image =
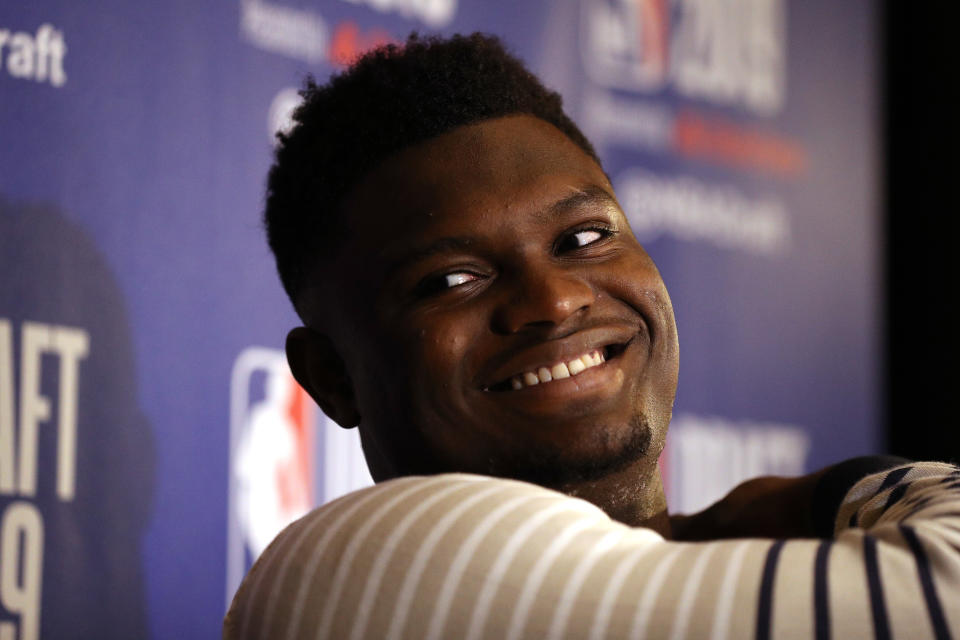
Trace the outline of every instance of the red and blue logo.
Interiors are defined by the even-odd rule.
[[[582,4],[581,31],[581,50],[586,72],[597,83],[606,87],[643,91],[654,91],[663,87],[667,80],[669,58],[670,18],[666,0],[588,0]]]
[[[231,405],[226,594],[228,605],[247,570],[275,536],[286,526],[316,506],[355,489],[372,484],[355,431],[345,431],[322,414],[309,396],[294,380],[282,351],[251,346],[243,351],[235,361],[231,378]]]

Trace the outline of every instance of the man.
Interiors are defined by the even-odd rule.
[[[348,496],[311,514],[282,533],[245,579],[225,624],[225,637],[624,637],[865,635],[919,637],[960,633],[960,614],[955,605],[960,583],[960,500],[954,467],[883,459],[855,460],[801,479],[760,479],[743,485],[710,510],[689,518],[668,519],[657,463],[671,415],[677,380],[678,343],[670,299],[656,268],[634,237],[593,148],[562,110],[559,96],[548,91],[493,39],[475,35],[444,40],[412,40],[368,55],[324,88],[309,84],[292,133],[282,137],[269,185],[265,220],[281,278],[305,326],[291,331],[286,348],[292,371],[326,413],[344,427],[357,427],[377,487]],[[741,541],[691,545],[666,541],[754,536],[829,537],[838,525],[836,540]]]

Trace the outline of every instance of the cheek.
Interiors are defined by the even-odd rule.
[[[612,296],[643,314],[649,324],[653,340],[651,369],[649,375],[653,382],[651,389],[655,395],[655,400],[667,410],[671,407],[678,377],[679,347],[674,313],[667,289],[655,265],[646,253],[641,250],[624,257],[609,274],[607,290]]]
[[[412,373],[421,381],[429,381],[433,383],[433,394],[439,388],[449,388],[453,385],[464,382],[471,344],[475,342],[471,337],[471,325],[468,319],[452,314],[434,315],[428,317],[414,318],[410,325],[396,337],[396,342],[404,347],[403,359],[413,369]]]
[[[663,316],[673,317],[672,306],[665,286],[655,265],[646,253],[638,251],[627,254],[610,265],[606,272],[606,286],[613,296],[639,309],[648,307],[651,301]]]
[[[448,314],[405,333],[406,360],[416,365],[409,370],[410,379],[406,380],[408,409],[426,448],[431,451],[436,460],[453,469],[478,469],[473,457],[484,448],[475,428],[476,407],[471,406],[476,357],[475,349],[480,337],[471,330],[480,325],[462,314]]]

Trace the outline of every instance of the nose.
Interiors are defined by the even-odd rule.
[[[502,334],[516,333],[529,329],[549,329],[563,325],[568,320],[591,306],[595,299],[594,289],[589,283],[575,273],[559,268],[546,270],[528,271],[515,278],[514,285],[494,311],[492,322],[494,332]]]

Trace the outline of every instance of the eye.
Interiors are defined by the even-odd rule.
[[[480,275],[467,271],[456,271],[428,277],[421,282],[418,286],[416,292],[420,296],[427,296],[437,294],[469,283],[481,279]]]
[[[600,227],[590,227],[592,228],[580,229],[568,234],[561,238],[557,246],[557,252],[560,253],[571,251],[592,245],[610,236],[615,232],[609,229]]]
[[[477,275],[467,272],[455,272],[440,276],[443,281],[444,288],[452,288],[474,280],[479,279]]]

